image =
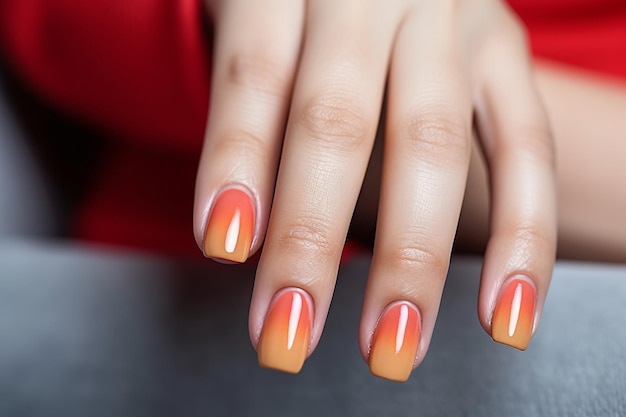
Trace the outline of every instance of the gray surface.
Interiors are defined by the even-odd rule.
[[[557,267],[541,328],[529,349],[524,353],[493,343],[478,325],[475,311],[479,268],[478,259],[454,259],[436,330],[427,359],[405,385],[372,378],[357,349],[357,328],[368,259],[355,260],[342,269],[328,324],[319,347],[300,375],[290,376],[258,368],[255,354],[248,340],[246,320],[253,270],[248,267],[224,267],[190,264],[55,243],[0,241],[0,416],[466,416],[626,416],[626,267],[561,263]]]

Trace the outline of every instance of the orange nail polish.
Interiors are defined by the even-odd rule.
[[[237,262],[243,262],[247,260],[250,251],[254,230],[254,209],[249,195],[244,191],[237,189],[228,189],[219,194],[215,202],[205,231],[204,242],[204,252],[205,256]]]
[[[497,305],[494,311],[491,327],[493,340],[500,343],[506,344],[521,350],[526,350],[532,336],[533,325],[536,305],[536,292],[534,287],[526,278],[513,278],[508,281],[501,292]]]
[[[265,319],[258,346],[258,359],[261,367],[273,369],[291,373],[298,373],[301,369],[306,358],[310,338],[311,314],[307,297],[302,291],[291,289],[282,292],[275,298]]]
[[[411,304],[404,302],[392,305],[384,312],[376,328],[369,357],[369,365],[371,373],[376,376],[399,382],[403,382],[407,380],[412,372],[418,348],[420,336],[420,323],[418,310]]]

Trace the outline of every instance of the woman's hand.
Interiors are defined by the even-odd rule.
[[[495,0],[222,0],[211,0],[207,6],[215,22],[215,57],[209,121],[198,174],[194,220],[195,237],[207,257],[242,263],[265,242],[257,272],[250,313],[250,335],[262,366],[297,373],[320,339],[333,291],[342,249],[371,152],[386,87],[386,132],[376,240],[360,328],[360,348],[374,375],[404,381],[426,354],[434,327],[466,184],[474,120],[480,134],[480,145],[489,167],[492,196],[490,237],[484,265],[479,298],[479,317],[484,328],[497,341],[525,350],[538,322],[554,264],[556,237],[556,213],[552,140],[543,107],[536,93],[523,32],[505,5]]]

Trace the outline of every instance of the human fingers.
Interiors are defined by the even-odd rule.
[[[476,77],[481,88],[477,90],[477,117],[484,151],[490,172],[491,202],[490,234],[483,267],[479,299],[479,317],[482,325],[495,341],[525,350],[537,327],[548,289],[556,254],[557,228],[554,152],[551,132],[545,111],[534,84],[524,33],[512,16],[507,14],[499,31],[484,45],[482,62],[476,67],[482,69]]]
[[[392,56],[388,92],[387,125],[382,176],[382,186],[373,259],[364,302],[360,330],[360,347],[373,375],[404,382],[426,354],[436,319],[465,188],[471,145],[472,106],[465,72],[461,68],[456,16],[450,9],[454,2],[423,2],[410,13],[399,32]]]
[[[341,252],[370,153],[378,121],[384,87],[389,53],[400,12],[398,5],[373,1],[345,1],[321,0],[308,3],[304,48],[296,83],[268,230],[263,252],[258,266],[250,313],[250,336],[258,352],[261,366],[289,372],[298,372],[307,356],[314,350],[322,331],[334,286]]]
[[[264,235],[271,202],[291,90],[299,53],[303,20],[304,2],[289,0],[270,0],[263,2],[252,0],[229,0],[210,4],[215,23],[215,54],[209,116],[205,140],[198,170],[194,209],[194,232],[196,240],[206,256],[225,261],[243,262],[260,247]]]

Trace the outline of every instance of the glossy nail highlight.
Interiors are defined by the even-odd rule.
[[[372,345],[369,357],[369,365],[371,373],[376,376],[395,381],[403,382],[408,379],[412,371],[418,349],[420,337],[420,322],[418,310],[411,304],[403,302],[389,306],[383,314],[378,324],[372,341]]]
[[[531,339],[536,305],[536,290],[529,280],[525,278],[516,278],[514,277],[507,282],[501,292],[496,308],[495,308],[491,325],[493,340],[516,348],[522,350],[526,349]]]
[[[204,256],[238,262],[244,262],[248,258],[253,237],[254,229],[254,210],[249,194],[239,189],[229,189],[220,193],[215,202],[205,231],[204,240]]]
[[[290,373],[298,373],[301,369],[306,358],[310,338],[311,324],[311,313],[309,307],[308,296],[298,289],[288,289],[278,293],[273,302],[265,319],[258,346],[258,359],[261,367],[268,368]]]

